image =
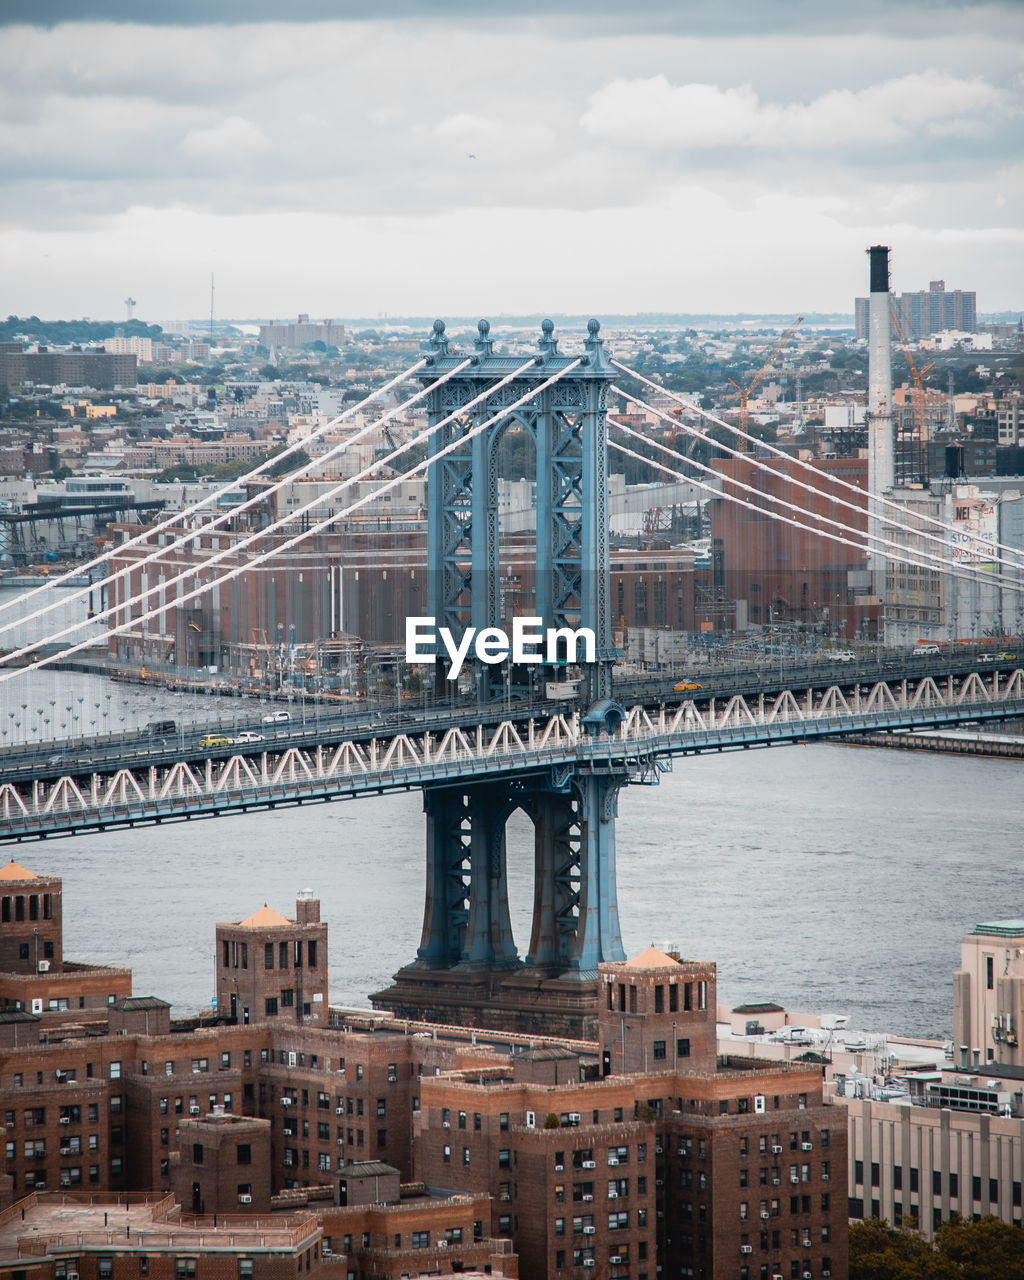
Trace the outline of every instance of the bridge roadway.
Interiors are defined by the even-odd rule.
[[[947,726],[1024,715],[1024,668],[1015,661],[972,655],[846,663],[817,662],[780,672],[767,667],[700,674],[700,688],[677,692],[666,681],[645,681],[615,688],[625,715],[617,730],[597,733],[576,706],[547,702],[363,714],[322,715],[311,722],[250,726],[263,740],[201,749],[197,740],[212,730],[180,732],[175,744],[143,735],[94,740],[5,753],[0,759],[0,843],[14,842],[425,787],[489,779],[568,778],[573,770],[614,772],[634,782],[655,783],[677,755],[804,742],[847,734]]]

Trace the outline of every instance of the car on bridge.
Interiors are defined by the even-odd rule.
[[[679,682],[674,685],[674,691],[678,692],[691,691],[699,691],[703,689],[703,685],[699,682],[691,680],[685,680]]]
[[[229,741],[235,744],[250,744],[264,741],[264,735],[250,731],[246,731],[238,734]]]
[[[924,644],[914,648],[911,652],[911,657],[934,656],[939,655],[941,651],[938,645],[932,644]]]
[[[284,710],[280,710],[267,713],[262,718],[262,723],[267,724],[290,722],[291,716],[289,712]]]
[[[230,740],[228,737],[221,735],[208,734],[199,739],[198,748],[210,748],[230,745]]]

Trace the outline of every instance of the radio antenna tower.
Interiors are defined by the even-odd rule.
[[[214,338],[214,308],[215,292],[214,273],[211,272],[210,297],[209,341],[212,346]]]

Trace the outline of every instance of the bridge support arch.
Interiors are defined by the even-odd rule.
[[[616,901],[614,829],[618,791],[627,780],[626,773],[592,772],[582,763],[555,776],[509,774],[488,782],[426,788],[426,895],[421,942],[414,962],[396,975],[396,987],[372,997],[374,1004],[410,1016],[531,1030],[583,1034],[586,1011],[596,1001],[597,964],[624,959]],[[426,397],[428,420],[438,428],[428,445],[428,610],[436,628],[447,627],[457,642],[469,628],[509,626],[502,614],[496,460],[498,439],[511,421],[529,433],[536,451],[536,555],[535,610],[543,628],[591,629],[595,660],[586,665],[582,691],[587,731],[597,733],[616,709],[610,700],[613,651],[609,610],[607,396],[613,373],[595,320],[590,320],[580,356],[561,354],[551,321],[545,320],[532,367],[519,358],[495,353],[487,321],[481,321],[468,368],[465,355],[451,352],[443,323],[436,321],[427,345],[426,381],[451,375]],[[520,806],[534,823],[534,895],[531,937],[523,959],[515,947],[509,916],[505,837],[507,817]],[[485,700],[502,690],[499,668],[478,662],[472,685]],[[577,1010],[568,1020],[540,1020],[546,999],[548,1011]],[[438,660],[435,679],[444,688],[448,671]]]

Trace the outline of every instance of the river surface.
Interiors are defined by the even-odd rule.
[[[617,828],[619,908],[625,950],[633,955],[652,943],[677,945],[685,957],[717,961],[720,1001],[776,1001],[795,1011],[846,1013],[856,1029],[945,1037],[951,1035],[951,982],[962,934],[984,920],[1024,917],[1022,763],[814,744],[681,759],[657,788],[629,787],[621,796]],[[313,888],[330,928],[330,1001],[360,1006],[415,954],[421,928],[424,888],[424,827],[419,795],[413,793],[22,845],[8,850],[28,869],[64,877],[65,952],[69,958],[133,966],[135,994],[156,994],[173,1002],[177,1015],[209,1006],[213,991],[215,923],[246,917],[265,903],[291,917],[297,892]],[[143,723],[159,714],[202,715],[202,698],[140,691],[102,679],[41,671],[0,686],[0,727],[6,742],[63,709],[111,728]],[[518,813],[507,830],[513,928],[521,950],[528,944],[532,896],[532,831]]]

